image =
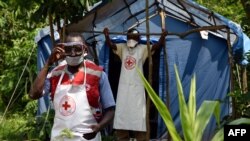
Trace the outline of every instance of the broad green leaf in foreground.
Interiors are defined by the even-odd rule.
[[[194,136],[196,140],[196,141],[200,141],[202,138],[202,136],[206,127],[208,124],[212,116],[212,114],[214,114],[217,120],[215,121],[218,121],[220,116],[219,117],[220,111],[220,105],[218,101],[204,101],[200,107],[197,113],[197,115],[195,125],[195,131],[196,136]],[[217,123],[218,125],[220,124],[218,123]]]
[[[193,110],[188,109],[187,105],[185,101],[185,99],[181,82],[179,76],[176,66],[174,66],[175,70],[177,86],[178,94],[179,104],[180,116],[181,120],[182,130],[184,134],[184,137],[185,141],[193,141],[194,131],[192,130],[194,130],[193,126],[194,126],[192,122],[194,119],[190,116],[194,116],[192,117],[195,118],[195,115],[192,115],[188,112],[192,112]],[[190,101],[193,102],[190,106],[193,105],[192,107],[194,108],[195,107],[193,103],[195,103],[195,101]]]
[[[140,76],[141,77],[144,84],[146,91],[147,89],[148,94],[152,101],[155,105],[158,111],[163,119],[164,122],[167,127],[169,132],[171,136],[174,141],[180,141],[182,140],[178,133],[176,129],[173,121],[169,111],[166,106],[158,96],[147,81],[139,69],[137,67],[137,70]]]
[[[220,106],[218,101],[203,101],[196,114],[196,83],[195,74],[192,78],[191,81],[189,97],[189,101],[188,104],[186,104],[182,86],[179,75],[176,65],[174,65],[175,72],[176,76],[177,85],[179,101],[180,116],[182,125],[182,130],[184,134],[185,141],[198,141],[202,140],[202,138],[204,131],[210,120],[212,115],[214,114],[216,118],[217,123],[219,126],[220,112]]]
[[[186,103],[184,95],[182,86],[176,65],[174,65],[175,72],[176,76],[176,80],[177,86],[178,96],[180,115],[181,122],[184,139],[186,141],[199,141],[202,139],[203,133],[212,115],[214,114],[217,122],[219,121],[219,117],[220,111],[219,106],[219,102],[215,101],[204,101],[198,110],[198,112],[196,112],[196,81],[195,74],[192,78],[191,81],[189,99],[188,103]],[[182,140],[176,129],[172,118],[169,111],[166,106],[163,102],[158,96],[147,81],[138,68],[137,70],[144,84],[144,86],[147,91],[149,96],[159,112],[165,124],[166,125],[171,136],[174,141],[178,141]]]

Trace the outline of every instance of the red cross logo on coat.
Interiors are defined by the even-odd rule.
[[[135,58],[131,56],[127,56],[124,63],[125,63],[125,68],[128,70],[130,70],[134,68],[136,64],[136,59]]]
[[[59,105],[59,109],[60,113],[64,116],[68,116],[73,114],[75,112],[76,106],[75,100],[71,97],[69,96],[64,96],[60,101]]]
[[[64,101],[66,102],[62,105],[65,109],[66,110],[72,106],[68,105],[68,101]]]

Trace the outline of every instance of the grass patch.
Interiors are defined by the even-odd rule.
[[[5,117],[5,118],[0,126],[0,140],[8,140],[23,141],[24,137],[24,133],[20,132],[24,126],[25,126],[27,122],[25,118],[24,117],[17,114],[14,114],[9,117]],[[1,119],[2,117],[2,116],[0,117]]]

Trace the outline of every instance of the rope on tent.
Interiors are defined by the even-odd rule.
[[[137,22],[130,27],[131,28],[133,28],[142,23],[146,21],[146,17],[145,19],[142,19]],[[155,13],[151,15],[150,14],[149,19],[150,19],[158,15],[158,13]]]
[[[191,13],[190,15],[190,11],[189,13],[187,9],[180,0],[177,0],[178,3],[183,7],[184,11],[186,11],[190,18],[189,24],[190,23],[194,23],[195,25],[195,21],[192,15]]]
[[[130,16],[124,20],[127,21],[134,17],[137,19],[136,20],[138,21],[135,23],[138,23],[141,19],[136,18],[138,16],[141,14],[145,13],[146,10],[142,9],[144,10],[141,10],[132,14],[131,12],[131,16]],[[149,5],[149,9],[153,7],[154,7],[155,3],[156,4],[158,3],[157,2],[153,3],[150,7]],[[126,23],[125,21],[124,23]],[[131,5],[131,4],[130,3],[130,5]],[[150,17],[150,16],[149,15],[149,17]]]
[[[1,125],[6,114],[12,100],[16,91],[21,79],[28,64],[31,58],[31,56],[34,50],[35,46],[35,44],[32,48],[32,50],[28,59],[27,60],[25,65],[22,71],[21,76],[20,76],[16,86],[12,94],[8,104],[4,112],[1,121],[0,119],[0,123]]]
[[[173,15],[175,14],[168,13],[168,16],[173,18],[178,19],[182,21],[186,21],[186,19],[190,18],[178,10],[174,9],[176,8],[168,7],[167,9],[169,9],[169,10],[174,12],[177,13],[179,13],[177,14],[182,16]],[[170,1],[168,2],[172,4],[170,5],[174,5],[174,6],[179,8],[179,9],[185,10],[183,11],[189,12],[184,9],[183,8],[183,6],[181,7],[177,4]],[[167,7],[167,6],[161,3],[159,3],[159,6],[164,7],[162,8],[166,10],[164,11],[168,11],[166,9],[165,7]],[[197,26],[197,24],[195,23],[190,22],[188,23],[194,26]],[[200,17],[195,17],[198,18]],[[188,13],[187,15],[189,15]]]
[[[174,11],[174,12],[179,14],[177,15],[181,15],[182,16],[173,15],[175,14],[168,13],[168,17],[170,17],[181,20],[182,21],[186,21],[186,19],[190,18],[184,14],[183,14],[174,8],[170,7],[168,7],[167,6],[161,3],[159,3],[159,6],[164,8],[166,12],[168,10],[164,7],[167,7],[169,9],[171,10],[169,11]],[[207,11],[202,8],[198,6],[194,6],[187,2],[182,0],[182,2],[183,6],[181,7],[175,3],[174,3],[170,1],[168,1],[168,2],[177,7],[187,12],[188,12],[187,10],[183,9],[184,4],[196,9],[196,10],[204,12],[205,14],[210,15],[214,12]],[[214,24],[216,25],[213,25],[205,20],[202,19],[198,16],[192,15],[194,16],[198,19],[201,20],[208,25],[213,26],[217,26],[215,21],[221,19],[218,19],[218,17],[213,16]],[[197,27],[199,26],[195,23],[188,22],[190,23],[189,24],[193,25],[193,26]],[[210,20],[209,15],[208,17],[209,21]],[[226,31],[222,31],[220,32],[224,32]],[[232,34],[234,33],[232,32],[231,32]]]
[[[216,22],[213,10],[209,15],[208,18],[209,19],[211,20],[212,19],[214,23],[215,27],[217,25]]]
[[[123,0],[126,5],[126,6],[128,9],[130,14],[133,15],[130,8],[130,6],[127,2],[126,0]],[[137,17],[136,16],[135,18],[138,23],[139,21]],[[133,17],[135,16],[131,16]]]

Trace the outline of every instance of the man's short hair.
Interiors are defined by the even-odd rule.
[[[67,42],[73,38],[80,38],[84,44],[86,44],[85,41],[85,40],[82,34],[78,32],[72,32],[66,35],[66,40],[65,41]]]

